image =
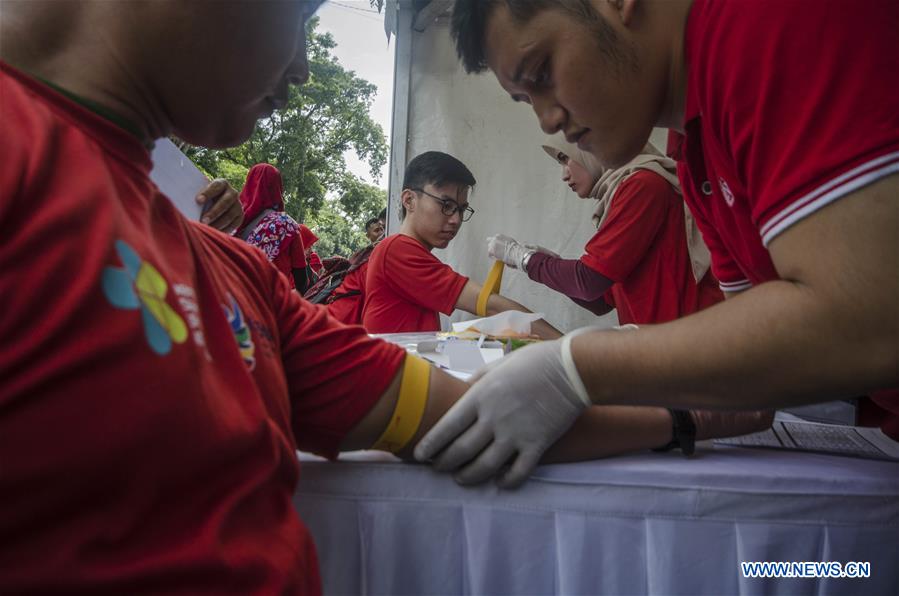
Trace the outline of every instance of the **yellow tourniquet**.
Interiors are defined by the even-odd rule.
[[[504,262],[500,261],[496,261],[490,271],[478,297],[476,305],[476,315],[483,317],[487,315],[487,303],[490,295],[498,293],[501,285],[504,266]]]
[[[428,362],[411,354],[407,354],[397,402],[390,421],[382,434],[371,448],[397,453],[413,438],[420,424],[428,397],[430,366]]]

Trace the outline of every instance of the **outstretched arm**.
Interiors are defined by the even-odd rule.
[[[527,261],[527,274],[533,280],[543,284],[567,296],[577,304],[597,315],[602,315],[613,309],[604,300],[603,295],[615,283],[611,280],[587,266],[580,259],[565,259],[543,253],[536,252]]]
[[[477,305],[477,300],[482,288],[480,284],[468,280],[457,299],[455,307],[476,315]],[[510,310],[515,310],[525,312],[532,312],[524,306],[499,294],[491,294],[486,305],[487,315],[490,316]],[[532,323],[532,332],[543,339],[553,339],[561,337],[561,333],[546,321],[542,319]]]
[[[544,463],[590,460],[636,450],[665,446],[672,438],[672,420],[668,409],[651,407],[599,406],[585,410],[570,429],[548,450],[543,459]],[[424,412],[417,430],[407,446],[395,454],[405,459],[412,459],[412,449],[421,437],[453,406],[470,386],[466,383],[431,366],[429,377],[429,387]],[[397,372],[393,381],[377,403],[344,440],[341,446],[342,450],[369,449],[382,433],[389,422],[396,407],[405,364]],[[692,412],[697,429],[697,439],[703,439],[749,433],[771,426],[771,412],[731,413],[705,412]],[[459,482],[466,484],[481,482],[489,477],[476,468],[459,471],[456,477]]]
[[[602,297],[615,282],[587,266],[580,260],[564,259],[542,247],[531,245],[523,245],[509,236],[499,234],[488,238],[487,252],[490,258],[504,262],[506,266],[524,271],[532,279],[568,297],[578,305],[598,315],[603,315],[612,309]]]
[[[572,345],[575,362],[594,403],[626,403],[717,408],[765,408],[802,404],[855,395],[899,384],[899,254],[895,240],[899,224],[899,175],[893,175],[837,201],[790,227],[772,241],[768,248],[781,279],[760,285],[687,318],[625,334],[591,333],[577,338]]]

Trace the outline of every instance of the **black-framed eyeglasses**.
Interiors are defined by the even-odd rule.
[[[415,192],[420,192],[428,196],[437,201],[441,204],[441,210],[442,214],[449,217],[458,212],[463,222],[469,221],[476,211],[468,205],[461,206],[455,201],[450,199],[446,199],[432,194],[420,188],[409,188]]]

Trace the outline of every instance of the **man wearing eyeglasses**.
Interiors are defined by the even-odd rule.
[[[445,248],[458,232],[463,222],[468,221],[475,211],[468,203],[469,190],[476,184],[474,176],[462,162],[446,153],[431,151],[415,157],[406,168],[401,196],[401,232],[382,240],[370,257],[366,283],[366,295],[361,324],[371,333],[440,331],[439,312],[449,315],[457,308],[474,314],[481,286],[458,273],[430,253],[435,248]],[[509,310],[527,311],[526,307],[495,293],[487,302],[487,315]],[[561,333],[541,319],[532,326],[534,333],[545,338],[558,338]]]

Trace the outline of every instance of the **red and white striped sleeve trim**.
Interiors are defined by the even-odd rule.
[[[811,214],[842,197],[892,173],[899,172],[899,152],[893,152],[871,160],[831,180],[787,206],[767,221],[760,230],[763,245],[767,248],[771,240],[789,227]]]
[[[732,293],[747,290],[753,287],[752,282],[747,279],[740,280],[728,282],[719,281],[719,287],[722,292]]]

